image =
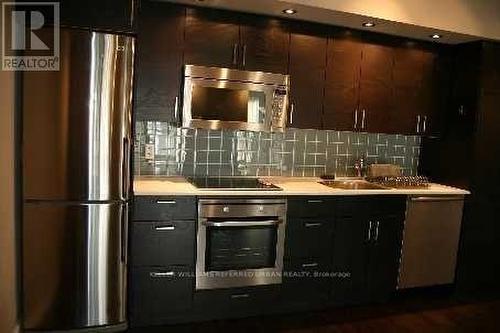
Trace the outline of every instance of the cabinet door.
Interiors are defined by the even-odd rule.
[[[264,18],[252,16],[242,16],[240,28],[241,34],[241,47],[240,64],[241,68],[248,70],[260,71],[284,74],[288,72],[288,63],[289,35],[288,30],[284,22],[273,18]]]
[[[141,14],[138,20],[138,36],[136,66],[135,102],[134,107],[136,120],[151,120],[173,122],[177,122],[179,118],[180,91],[182,76],[182,65],[184,34],[185,8],[157,2],[145,2],[142,7]]]
[[[294,259],[289,261],[285,261],[284,266],[285,275],[283,279],[283,299],[288,303],[301,303],[305,302],[308,306],[312,306],[326,302],[331,288],[329,273],[331,272],[331,260],[328,256],[323,258],[316,258]]]
[[[347,130],[351,131],[356,129],[355,118],[359,100],[359,82],[362,51],[362,43],[356,40],[340,36],[341,37],[330,38],[328,42],[327,62],[324,103],[323,125],[324,129]]]
[[[393,120],[391,116],[393,95],[392,90],[393,47],[386,46],[381,44],[373,44],[365,43],[363,47],[361,66],[360,87],[360,98],[359,109],[361,113],[359,123],[360,121],[360,131],[390,133],[395,132]]]
[[[132,0],[102,0],[98,1],[94,0],[84,2],[77,0],[66,0],[61,2],[60,10],[61,12],[61,25],[71,27],[92,28],[100,30],[121,31],[129,32],[133,30],[133,19],[136,9],[136,1]]]
[[[290,122],[289,126],[295,128],[318,129],[322,129],[323,98],[325,79],[326,64],[327,38],[320,29],[311,29],[307,30],[294,27],[290,39],[290,61],[289,68],[291,79],[291,102],[293,105],[293,114],[289,120]]]
[[[499,110],[500,100],[500,92],[488,91],[484,91],[479,98],[479,105],[481,112],[477,126],[476,151],[476,161],[482,161],[475,166],[475,187],[483,193],[498,195],[500,192],[500,175],[498,171],[498,166],[500,158],[500,138],[498,134],[500,129],[500,114]]]
[[[366,219],[361,216],[341,216],[336,219],[335,223],[333,247],[333,266],[332,271],[338,275],[333,278],[332,287],[332,299],[335,304],[353,304],[362,303],[367,297],[366,281],[367,257],[367,246],[369,229],[369,225]]]
[[[393,81],[394,83],[394,95],[392,115],[394,130],[402,134],[416,134],[420,129],[421,125],[418,121],[418,117],[422,111],[419,107],[419,90],[422,84],[422,74],[423,60],[422,51],[404,44],[403,46],[395,48],[394,53]]]
[[[329,256],[332,238],[333,221],[329,218],[318,219],[302,218],[291,218],[287,220],[286,234],[285,257],[290,258],[316,258]]]
[[[370,219],[372,222],[371,244],[369,248],[369,260],[367,276],[367,282],[369,293],[369,297],[371,301],[385,301],[396,291],[401,249],[404,216],[397,213],[393,215],[374,216]]]
[[[194,278],[190,277],[193,273],[188,268],[180,266],[170,266],[168,267],[149,267],[131,268],[130,272],[129,295],[129,311],[131,326],[141,326],[167,324],[171,319],[184,315],[187,311],[192,311],[194,283]]]
[[[202,9],[188,8],[186,18],[185,41],[185,64],[224,67],[236,67],[238,63],[239,35],[239,27],[238,22],[233,13],[208,9]]]
[[[451,70],[452,66],[450,57],[446,55],[440,55],[436,53],[426,52],[424,56],[423,76],[421,90],[420,104],[423,116],[422,133],[428,136],[434,136],[441,135],[444,129],[445,115],[450,97],[451,75]]]

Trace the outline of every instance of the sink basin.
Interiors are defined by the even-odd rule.
[[[332,181],[322,181],[318,183],[333,188],[348,190],[382,190],[387,188],[364,180],[336,180]]]

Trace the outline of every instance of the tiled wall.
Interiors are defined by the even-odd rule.
[[[420,150],[420,137],[414,136],[394,135],[331,131],[289,129],[284,133],[247,132],[230,130],[216,131],[199,129],[179,128],[163,122],[140,121],[136,123],[134,171],[136,175],[186,175],[234,176],[238,175],[257,176],[319,176],[326,173],[341,176],[354,175],[354,164],[356,159],[364,157],[367,164],[376,163],[391,163],[400,165],[405,175],[416,175]],[[152,153],[146,158],[146,148],[151,149]]]

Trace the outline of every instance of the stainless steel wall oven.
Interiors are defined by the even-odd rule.
[[[286,200],[282,199],[200,199],[198,205],[197,261],[196,266],[196,289],[209,289],[278,284],[282,281],[283,258],[286,220]]]

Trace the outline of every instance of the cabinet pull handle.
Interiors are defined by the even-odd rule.
[[[293,103],[291,103],[290,108],[290,124],[293,124],[293,116],[295,108],[295,104]]]
[[[246,65],[246,58],[247,46],[245,43],[243,46],[242,64],[242,66],[245,67]]]
[[[369,226],[368,233],[367,242],[370,242],[372,237],[372,230],[373,222],[371,221],[369,221]]]
[[[423,133],[426,133],[427,129],[427,116],[424,116],[423,119]]]
[[[361,125],[361,129],[365,129],[365,123],[366,115],[366,111],[364,108],[362,111],[362,118]]]
[[[237,65],[237,59],[238,45],[239,44],[235,43],[233,45],[233,52],[232,63],[233,65]]]
[[[179,104],[179,97],[177,96],[175,97],[174,112],[174,119],[176,123],[178,122],[178,118]]]
[[[376,224],[375,233],[375,237],[374,241],[377,242],[379,237],[379,227],[380,223],[381,222],[377,221],[374,223]]]
[[[156,226],[155,229],[157,231],[171,231],[175,230],[175,226],[173,225],[170,225],[166,226]]]
[[[302,268],[308,268],[317,267],[318,265],[318,263],[304,263],[306,264],[302,264]]]
[[[416,132],[418,135],[420,132],[420,128],[421,116],[419,115],[417,115],[417,119]]]
[[[305,223],[305,227],[318,227],[322,225],[322,223]]]
[[[170,272],[150,272],[150,277],[155,278],[165,278],[172,277],[176,274],[172,271],[168,271]]]
[[[174,200],[157,200],[156,203],[159,204],[163,204],[172,205],[176,204],[176,201]]]
[[[231,296],[232,299],[249,298],[251,296],[248,294],[234,294],[232,295]]]
[[[356,108],[354,115],[354,129],[357,129],[358,121],[358,111]]]
[[[464,116],[465,114],[465,112],[464,105],[460,105],[458,111],[458,112],[460,116]]]
[[[323,203],[323,200],[313,199],[311,199],[306,201],[309,203]]]

